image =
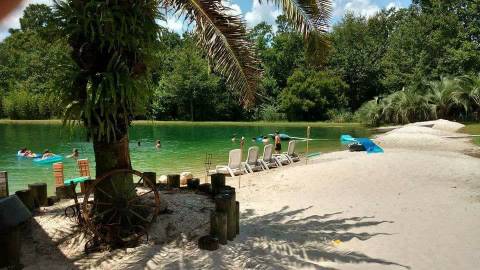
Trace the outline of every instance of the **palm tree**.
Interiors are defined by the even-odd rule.
[[[454,94],[454,98],[459,101],[457,102],[463,104],[467,113],[469,109],[473,111],[477,115],[474,117],[478,117],[478,115],[480,108],[480,73],[476,75],[467,75],[456,78],[459,82],[460,86],[460,90]]]
[[[183,15],[189,23],[193,23],[199,46],[204,49],[214,69],[225,77],[231,88],[241,93],[243,103],[247,106],[255,99],[256,88],[261,72],[251,46],[247,41],[247,30],[241,15],[232,15],[231,10],[223,4],[221,0],[55,0],[56,14],[71,47],[71,55],[77,66],[68,96],[69,102],[65,116],[65,120],[80,120],[88,131],[88,136],[92,139],[96,162],[96,175],[100,176],[114,169],[130,169],[131,165],[128,143],[128,128],[137,111],[141,106],[148,90],[149,64],[150,57],[159,33],[157,21],[162,19],[161,10],[168,10]],[[324,48],[328,20],[331,10],[331,0],[264,0],[260,2],[271,2],[281,8],[294,27],[312,44],[309,48]],[[129,185],[128,181],[114,181],[116,186]]]
[[[456,98],[461,90],[461,88],[458,80],[450,77],[441,77],[439,81],[434,81],[427,83],[430,87],[427,97],[430,103],[435,106],[435,110],[437,118],[449,118],[451,110],[457,106],[461,106],[465,108],[466,104],[462,102],[462,99]]]

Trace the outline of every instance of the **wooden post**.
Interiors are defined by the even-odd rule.
[[[64,166],[62,162],[52,164],[55,182],[55,191],[57,198],[62,199],[68,199],[73,197],[72,190],[68,187],[64,186],[64,179],[65,181],[64,174]]]
[[[216,212],[214,209],[210,214],[210,235],[216,237],[218,235],[217,222],[217,217]]]
[[[227,244],[227,213],[223,212],[215,212],[217,224],[217,235],[216,235],[220,244],[224,245]]]
[[[8,173],[5,171],[0,171],[0,198],[7,197],[9,196],[8,183]]]
[[[212,251],[218,249],[219,247],[219,243],[218,239],[213,237],[209,235],[205,235],[205,236],[200,237],[198,241],[198,247],[201,249]]]
[[[229,186],[225,186],[221,191],[221,195],[225,196],[228,200],[226,207],[227,217],[227,239],[231,241],[234,240],[236,233],[236,226],[237,228],[236,221],[235,213],[236,211],[236,203],[235,188]]]
[[[143,175],[144,179],[144,183],[148,182],[148,180],[151,184],[153,188],[154,187],[156,186],[156,173],[154,172],[144,172]]]
[[[187,182],[187,187],[190,189],[198,189],[198,188],[200,184],[200,179],[198,178],[191,178],[193,179],[188,179]]]
[[[167,176],[167,185],[171,187],[172,188],[179,188],[180,186],[180,175],[178,174],[170,174],[168,175]]]
[[[225,187],[225,175],[223,174],[217,173],[211,175],[211,180],[212,194],[215,195],[219,194],[221,190],[221,189]]]
[[[77,159],[77,164],[80,176],[83,177],[90,177],[90,171],[88,159],[79,159],[78,161]],[[83,182],[85,183],[80,183],[80,189],[81,193],[85,194],[87,187],[87,183]]]
[[[240,216],[240,208],[239,204],[241,204],[237,201],[235,202],[236,204],[235,212],[236,222],[236,234],[238,235],[240,231],[240,226],[239,222]]]
[[[311,128],[310,126],[307,126],[307,134],[306,149],[306,153],[305,160],[306,164],[308,163],[309,147],[309,142],[310,138]]]
[[[31,212],[35,209],[35,204],[34,199],[30,190],[28,189],[26,190],[20,190],[16,192],[14,193]]]
[[[31,192],[33,198],[35,203],[35,207],[37,208],[40,206],[48,206],[47,195],[47,184],[45,183],[35,183],[33,184],[29,184],[28,187]]]

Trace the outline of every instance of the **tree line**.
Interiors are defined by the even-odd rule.
[[[139,118],[161,120],[190,120],[194,121],[225,120],[354,121],[361,121],[373,125],[442,118],[469,120],[478,118],[480,94],[480,1],[415,0],[409,8],[383,10],[369,18],[349,13],[333,26],[327,37],[328,44],[303,39],[302,35],[294,31],[285,17],[281,15],[277,18],[275,30],[272,25],[261,23],[249,30],[249,38],[254,44],[263,75],[259,85],[255,103],[246,109],[240,105],[240,96],[229,90],[224,78],[213,71],[204,53],[197,48],[195,36],[189,33],[181,35],[162,29],[150,61],[149,82],[145,87],[149,94],[143,99]],[[60,23],[49,6],[31,5],[26,8],[18,29],[10,29],[11,35],[0,44],[0,116],[15,119],[33,119],[60,118],[66,109],[61,96],[73,94],[64,90],[69,89],[71,73],[75,67],[70,57],[68,42],[57,30]],[[308,52],[319,45],[323,53],[312,56]]]

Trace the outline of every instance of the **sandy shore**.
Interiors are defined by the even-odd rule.
[[[82,234],[71,229],[71,224],[60,213],[60,206],[44,209],[41,215],[36,216],[31,234],[25,237],[33,244],[26,246],[23,263],[30,269],[301,269],[477,269],[480,264],[480,165],[480,159],[465,154],[478,153],[478,148],[465,138],[448,138],[458,134],[459,126],[439,120],[431,125],[412,125],[392,130],[377,137],[375,141],[385,149],[385,154],[337,152],[322,155],[305,165],[304,161],[296,165],[229,180],[229,184],[237,188],[237,198],[241,204],[241,232],[236,240],[214,252],[201,251],[196,246],[196,239],[208,230],[208,210],[212,208],[211,203],[195,194],[164,195],[175,214],[160,217],[160,221],[152,230],[153,240],[136,248],[84,255]]]

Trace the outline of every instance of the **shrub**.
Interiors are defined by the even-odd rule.
[[[344,93],[349,86],[338,77],[327,72],[306,71],[296,70],[293,75],[289,77],[287,86],[280,94],[280,101],[281,109],[287,114],[288,120],[324,120],[328,119],[327,112],[332,109],[344,108],[347,102]]]
[[[342,123],[353,122],[355,121],[355,117],[353,113],[344,109],[332,109],[328,111],[327,110],[327,114],[329,121],[337,123]]]
[[[277,121],[286,120],[287,118],[285,114],[280,112],[278,106],[274,104],[266,104],[261,106],[259,113],[259,117],[261,120],[268,121]]]

